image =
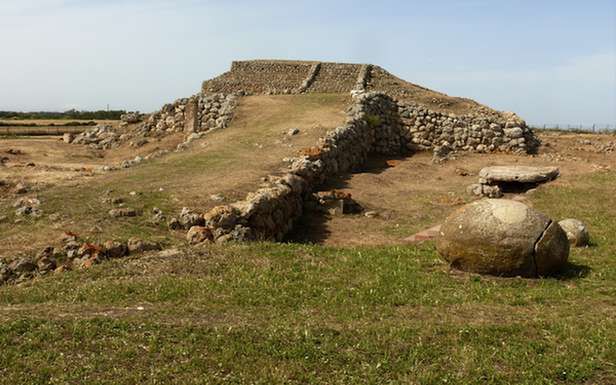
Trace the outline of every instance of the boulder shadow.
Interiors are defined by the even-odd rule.
[[[592,270],[589,266],[584,265],[570,262],[568,262],[561,270],[555,273],[552,277],[559,280],[564,280],[562,281],[584,278],[589,275]]]
[[[293,228],[285,238],[285,242],[309,244],[321,244],[325,242],[331,234],[326,225],[332,217],[327,213],[309,209],[305,203],[303,215],[298,219]],[[329,178],[314,190],[314,192],[333,190],[340,190],[349,188],[349,182],[353,175],[366,173],[375,174],[379,174],[390,168],[395,167],[399,162],[409,158],[411,154],[397,156],[375,155],[371,155],[365,163],[352,169],[350,172],[342,173]]]

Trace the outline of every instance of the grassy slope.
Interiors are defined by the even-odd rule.
[[[19,251],[37,251],[58,238],[62,231],[69,230],[93,240],[102,240],[135,236],[171,242],[166,226],[155,227],[147,224],[153,207],[161,208],[169,217],[177,214],[183,206],[202,211],[216,204],[209,195],[221,193],[231,201],[242,198],[262,182],[260,178],[282,168],[281,159],[295,155],[301,147],[314,145],[319,136],[344,122],[343,110],[348,103],[348,95],[310,95],[255,97],[243,99],[236,117],[229,128],[208,134],[204,140],[195,143],[189,151],[171,154],[135,167],[47,189],[38,194],[45,214],[60,213],[63,219],[54,223],[46,217],[39,220],[13,224],[13,200],[0,201],[0,214],[9,215],[10,220],[0,224],[0,254],[9,257]],[[125,198],[127,206],[142,211],[143,216],[118,220],[110,218],[107,213],[113,206],[102,201],[109,189],[114,191],[108,196]],[[289,120],[303,131],[290,139],[283,134],[290,128]],[[129,196],[130,191],[140,192],[139,196]]]
[[[595,247],[572,251],[571,265],[561,277],[538,280],[489,278],[450,272],[429,243],[421,247],[341,248],[301,245],[265,244],[207,248],[170,257],[152,256],[105,263],[85,272],[75,272],[49,277],[22,285],[0,287],[0,383],[12,384],[27,383],[303,383],[542,384],[616,384],[616,226],[616,173],[586,175],[570,186],[541,189],[533,198],[535,206],[554,217],[576,216],[588,221]]]

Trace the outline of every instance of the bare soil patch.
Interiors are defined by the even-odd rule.
[[[553,186],[565,186],[577,183],[582,175],[616,169],[616,153],[598,152],[596,148],[615,139],[612,135],[575,134],[547,132],[538,134],[544,143],[539,156],[525,156],[499,153],[489,154],[460,154],[454,159],[441,164],[434,164],[430,153],[418,153],[408,157],[395,159],[375,157],[360,171],[330,181],[322,190],[335,189],[349,194],[368,211],[376,211],[376,216],[367,217],[363,214],[351,215],[335,215],[308,213],[290,239],[297,241],[320,243],[331,245],[376,245],[396,243],[404,243],[404,238],[438,224],[456,207],[477,199],[466,192],[466,186],[477,182],[479,172],[483,167],[501,165],[558,166],[562,175],[558,179],[538,188],[547,190]],[[532,206],[533,191],[527,194],[507,194],[508,197],[523,200]]]

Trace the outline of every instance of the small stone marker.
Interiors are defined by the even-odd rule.
[[[589,241],[589,234],[586,225],[582,222],[576,219],[571,218],[560,221],[559,224],[565,232],[569,241],[572,246],[577,247],[584,247],[588,245]]]

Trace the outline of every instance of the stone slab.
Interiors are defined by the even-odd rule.
[[[542,167],[520,166],[494,166],[483,168],[479,174],[479,181],[483,184],[514,183],[543,183],[554,179],[558,177],[560,173],[558,167]]]

